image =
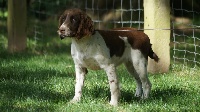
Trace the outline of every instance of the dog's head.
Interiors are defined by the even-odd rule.
[[[92,35],[93,31],[94,33],[93,23],[90,17],[84,12],[79,9],[69,9],[65,11],[61,16],[59,20],[59,30],[57,31],[61,39],[64,39],[66,37],[70,37],[79,39],[83,37],[88,35]]]

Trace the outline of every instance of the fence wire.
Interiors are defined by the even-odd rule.
[[[200,16],[200,12],[196,11],[194,8],[195,1],[193,0],[191,0],[190,4],[183,4],[184,0],[179,0],[180,5],[178,6],[180,7],[175,6],[174,0],[174,1],[170,2],[172,3],[171,6],[173,15],[172,22],[172,28],[178,30],[172,30],[173,38],[172,43],[173,41],[173,57],[174,63],[183,63],[183,67],[188,66],[195,68],[200,65],[200,22],[198,21]]]
[[[85,7],[86,11],[92,18],[94,22],[95,28],[100,29],[106,29],[118,27],[134,27],[139,28],[137,29],[143,28],[144,21],[143,18],[143,7],[141,0],[85,0]]]

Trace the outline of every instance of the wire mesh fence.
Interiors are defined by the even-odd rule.
[[[51,22],[51,24],[57,24],[54,22],[57,22],[59,17],[61,14],[65,9],[74,8],[80,8],[86,12],[92,19],[94,23],[95,28],[98,29],[106,29],[118,27],[132,27],[143,28],[144,21],[143,20],[143,11],[142,4],[140,0],[70,0],[61,0],[53,1],[49,2],[48,0],[43,1],[41,0],[36,0],[32,3],[30,3],[29,13],[30,17],[30,20],[34,20],[31,18],[33,18],[37,19],[34,24],[34,28],[29,28],[35,33],[34,35],[37,40],[38,36],[40,37],[46,32],[44,31],[39,31],[42,30],[48,30],[45,25],[49,25],[50,24],[44,22]],[[45,29],[41,28],[42,27],[46,27]],[[51,27],[52,29],[56,27]],[[44,24],[40,24],[40,22],[42,23]],[[52,32],[54,31],[49,31]]]
[[[92,19],[94,23],[96,29],[107,29],[119,27],[134,27],[143,30],[170,30],[172,35],[171,36],[171,45],[170,43],[171,51],[171,57],[174,63],[181,63],[185,66],[189,66],[193,68],[200,66],[200,19],[200,12],[199,7],[200,3],[199,0],[170,0],[171,8],[171,29],[143,29],[144,23],[144,19],[143,0],[57,0],[53,1],[49,0],[28,0],[27,6],[28,8],[28,25],[27,31],[28,39],[34,40],[35,47],[39,45],[38,43],[47,39],[58,38],[57,32],[58,26],[58,19],[61,14],[65,9],[72,8],[79,8],[85,11]],[[7,29],[6,31],[7,4],[7,0],[0,0],[1,5],[0,6],[0,29],[0,44],[5,47],[6,37]]]
[[[198,8],[196,8],[196,5],[200,3],[200,2],[193,0],[192,0],[186,4],[184,0],[178,0],[179,5],[175,4],[178,3],[173,1],[171,2],[172,14],[172,23],[171,27],[177,30],[172,30],[173,38],[172,43],[173,41],[173,57],[172,57],[175,63],[179,63],[179,62],[183,63],[184,66],[189,66],[193,68],[194,68],[200,65],[200,21],[199,23],[200,16],[200,12]]]
[[[143,27],[144,22],[143,17],[143,4],[141,0],[85,0],[85,7],[86,11],[92,18],[94,22],[95,28],[100,29],[105,29],[119,27],[135,27],[139,29]]]

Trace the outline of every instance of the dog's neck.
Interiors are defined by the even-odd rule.
[[[84,49],[85,47],[90,45],[94,39],[93,36],[94,35],[88,35],[90,36],[85,36],[79,39],[75,38],[72,38],[72,44],[76,46],[76,47],[80,49]]]

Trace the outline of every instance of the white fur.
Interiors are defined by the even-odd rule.
[[[121,64],[124,63],[128,71],[136,80],[137,86],[135,96],[140,97],[147,98],[151,89],[151,84],[147,76],[147,61],[139,49],[132,49],[130,44],[128,43],[127,38],[128,37],[123,37],[119,36],[125,43],[125,49],[123,54],[120,58],[116,56],[110,57],[110,52],[102,36],[97,32],[96,31],[95,35],[84,37],[78,40],[72,37],[71,54],[72,56],[75,64],[76,76],[75,95],[73,99],[72,98],[72,102],[75,102],[80,101],[82,92],[82,88],[84,84],[84,79],[85,73],[83,68],[89,68],[87,69],[97,70],[101,69],[105,70],[106,74],[107,74],[110,86],[111,98],[110,104],[113,105],[117,105],[119,100],[120,93],[119,88],[119,83],[117,79],[116,71],[116,67]]]

